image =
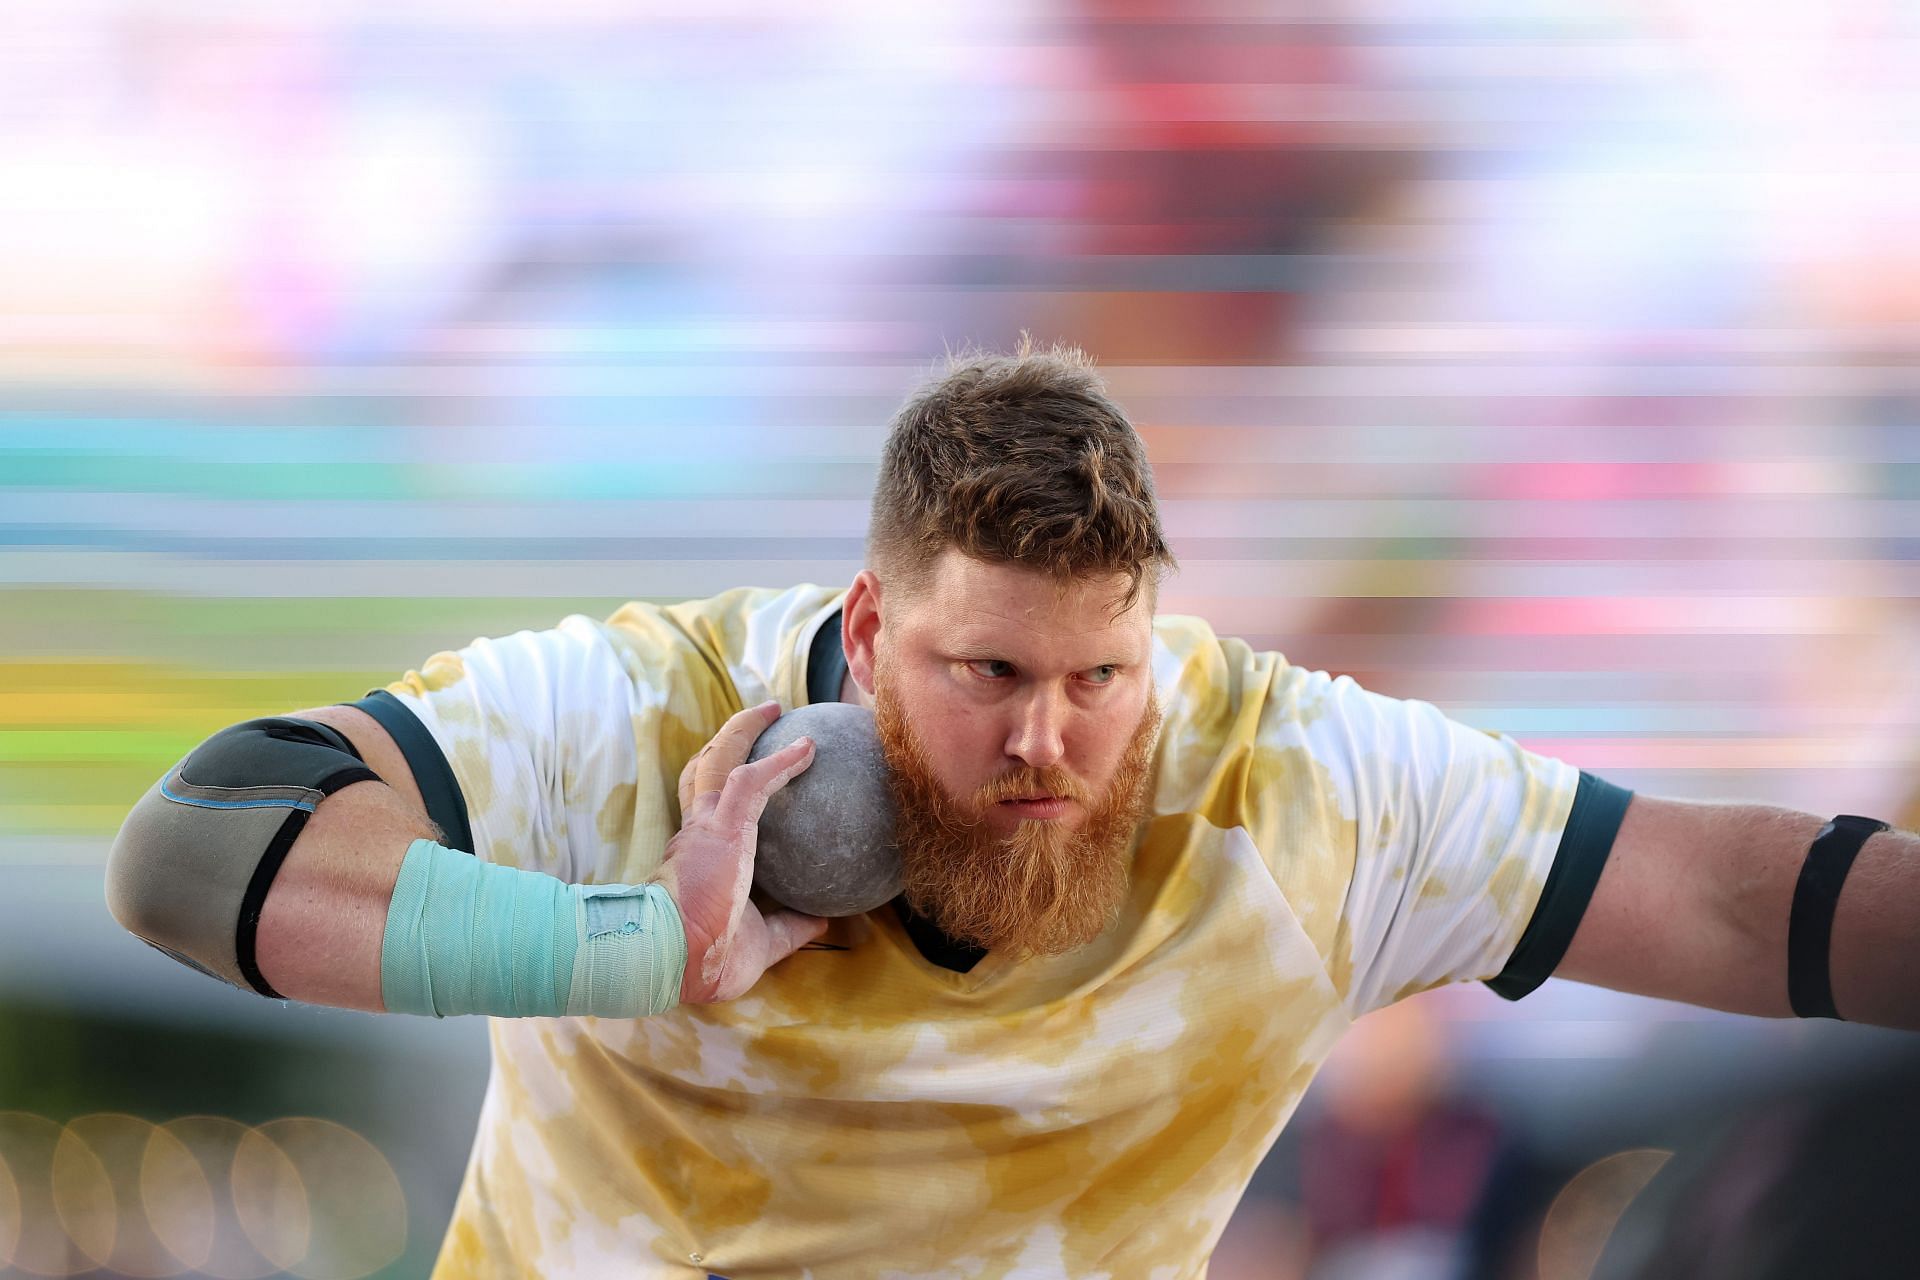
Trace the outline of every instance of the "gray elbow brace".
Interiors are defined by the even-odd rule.
[[[320,800],[352,783],[380,779],[362,760],[346,737],[325,724],[293,718],[271,716],[224,728],[192,751],[147,792],[131,811],[112,845],[106,876],[107,905],[123,927],[178,961],[234,985],[279,999],[254,959],[256,931],[268,889],[292,845]]]

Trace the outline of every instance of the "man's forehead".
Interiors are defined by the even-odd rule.
[[[1112,601],[1095,602],[1091,607],[1077,607],[1070,603],[1051,608],[1028,601],[1002,600],[943,601],[929,600],[914,628],[921,640],[947,652],[1014,659],[1024,657],[1030,662],[1064,659],[1071,665],[1082,659],[1087,663],[1142,660],[1150,642],[1151,618],[1144,605],[1115,617]]]
[[[988,601],[943,608],[936,604],[927,612],[929,625],[958,642],[967,639],[1006,639],[1063,640],[1075,637],[1115,638],[1150,629],[1150,620],[1143,609],[1115,617],[1112,605],[1083,609],[1066,606],[1056,609],[1024,607],[1021,602],[994,602]]]
[[[1079,625],[1116,621],[1120,606],[1133,584],[1127,573],[1079,576],[1064,580],[1036,570],[1015,565],[980,561],[949,547],[935,562],[930,600],[948,613],[983,613],[1029,621],[1072,619]],[[1143,610],[1144,589],[1136,600],[1136,609]]]

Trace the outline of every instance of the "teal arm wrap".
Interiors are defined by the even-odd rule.
[[[686,962],[685,933],[671,896],[659,885],[570,885],[551,876],[490,863],[422,838],[408,847],[390,903],[382,946],[382,995],[387,1010],[436,1016],[473,1013],[510,1017],[579,1015],[631,1018],[662,1012],[676,1004]]]

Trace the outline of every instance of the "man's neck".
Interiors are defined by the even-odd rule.
[[[875,709],[872,700],[865,690],[858,685],[849,673],[843,677],[838,701],[858,704],[870,710]]]

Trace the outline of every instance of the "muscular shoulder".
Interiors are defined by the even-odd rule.
[[[1315,755],[1310,727],[1329,712],[1332,681],[1325,673],[1297,669],[1279,652],[1256,650],[1238,638],[1217,636],[1203,619],[1166,615],[1155,622],[1155,679],[1163,713],[1156,806],[1159,812],[1195,812],[1220,827],[1255,826],[1260,812],[1282,797],[1299,793],[1306,777],[1282,779],[1283,773],[1314,773],[1310,765]]]
[[[742,707],[775,697],[788,707],[803,702],[808,647],[817,631],[836,610],[845,590],[807,584],[783,589],[741,587],[710,597],[663,606],[642,602],[629,603],[606,620],[608,635],[640,666],[665,662],[724,677]]]

